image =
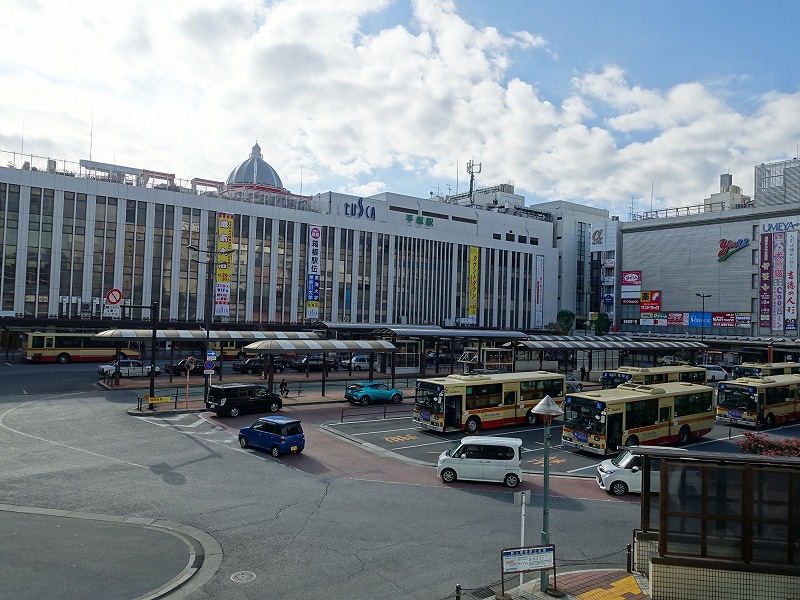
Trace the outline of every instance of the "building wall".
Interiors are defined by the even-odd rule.
[[[553,225],[548,221],[509,214],[504,207],[465,206],[395,194],[359,198],[330,192],[309,198],[305,205],[275,206],[22,169],[0,168],[0,218],[3,276],[0,282],[0,310],[33,317],[101,315],[105,295],[112,287],[121,289],[126,304],[147,305],[158,299],[164,318],[187,322],[204,320],[204,301],[212,254],[188,249],[189,245],[213,250],[218,214],[232,214],[234,255],[231,259],[230,322],[301,323],[305,318],[309,226],[322,227],[319,319],[341,322],[452,324],[466,318],[470,283],[468,261],[470,246],[479,248],[477,326],[528,330],[554,321],[557,310],[558,252],[553,246]],[[543,265],[537,312],[537,256]],[[132,308],[132,316],[148,318],[147,311]]]

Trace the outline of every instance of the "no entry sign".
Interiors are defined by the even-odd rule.
[[[116,288],[113,288],[107,292],[106,296],[106,300],[109,304],[114,305],[118,304],[122,299],[122,291]]]

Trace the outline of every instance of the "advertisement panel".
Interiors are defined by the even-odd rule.
[[[785,234],[786,242],[785,269],[785,287],[784,302],[785,300],[784,327],[785,331],[797,331],[797,302],[798,298],[797,291],[797,231],[792,231]]]
[[[621,271],[621,286],[640,286],[642,281],[641,271]]]
[[[736,327],[736,313],[716,313],[712,313],[712,326],[717,327]]]
[[[736,319],[737,327],[749,327],[752,321],[752,317],[751,313],[736,313]]]
[[[689,327],[710,328],[712,325],[712,313],[708,312],[703,313],[701,312],[690,312],[689,315]]]
[[[321,266],[321,236],[322,230],[320,226],[310,224],[308,232],[307,269],[306,294],[306,319],[320,319],[320,288]]]
[[[535,292],[535,311],[534,328],[543,328],[543,290],[544,268],[544,256],[540,255],[536,255],[536,269]]]
[[[639,298],[638,296],[634,298],[628,297],[622,297],[621,300],[621,304],[624,305],[639,305]]]
[[[640,312],[661,312],[661,291],[644,291],[640,293]]]
[[[689,312],[669,312],[667,315],[667,324],[671,326],[689,326]]]
[[[773,234],[772,247],[772,327],[773,331],[783,332],[784,322],[784,276],[785,254],[785,233],[781,232],[777,232]]]
[[[469,251],[469,283],[468,298],[467,317],[470,324],[477,324],[478,302],[479,280],[479,273],[480,251],[479,247],[470,246]]]
[[[766,233],[762,233],[760,237],[759,286],[759,327],[769,328],[771,324],[771,303],[772,271],[771,267],[772,255],[772,234]]]
[[[231,267],[230,263],[231,257],[233,230],[233,215],[219,213],[218,217],[217,226],[216,254],[214,316],[226,317],[230,316]]]

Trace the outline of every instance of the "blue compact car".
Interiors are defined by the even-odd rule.
[[[240,446],[244,448],[252,447],[267,450],[275,457],[288,453],[299,453],[303,451],[305,444],[303,429],[299,420],[283,416],[267,416],[259,419],[250,426],[240,429],[238,438]]]
[[[400,404],[403,400],[403,394],[400,390],[390,387],[384,383],[375,381],[362,381],[350,385],[345,392],[345,399],[352,404],[359,404],[363,406],[378,402]]]

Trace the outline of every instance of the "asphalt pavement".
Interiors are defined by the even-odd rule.
[[[0,535],[5,542],[0,550],[0,564],[10,567],[4,574],[0,597],[18,600],[57,598],[66,600],[188,598],[216,573],[222,561],[222,549],[210,534],[182,524],[154,519],[129,518],[18,506],[0,505]],[[642,600],[650,597],[641,590],[647,584],[622,569],[587,569],[550,575],[548,593],[540,592],[540,573],[528,573],[520,590],[518,575],[506,576],[506,598],[548,598],[554,596],[584,600],[624,598],[628,600]],[[184,378],[174,378],[172,383],[163,375],[157,378],[156,397],[170,396],[170,401],[128,407],[128,413],[133,415],[204,411],[202,377],[191,378],[188,387]],[[367,379],[367,373],[333,373],[323,396],[318,374],[315,382],[302,373],[284,374],[291,390],[285,404],[344,403],[343,390],[350,380]],[[149,392],[149,379],[132,378],[115,382],[101,381],[100,385],[111,390],[135,390],[142,395]],[[498,586],[462,591],[475,599],[500,598]],[[225,374],[222,380],[257,382],[260,378],[252,375]],[[395,382],[405,395],[413,395],[413,387],[400,385],[404,379]]]

